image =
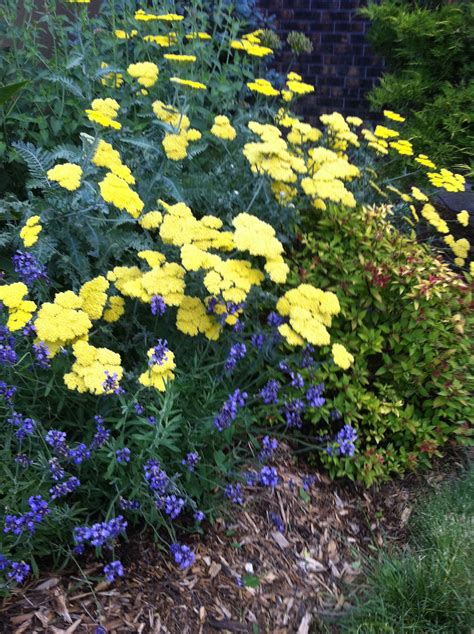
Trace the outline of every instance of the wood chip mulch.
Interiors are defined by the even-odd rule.
[[[189,571],[181,572],[145,537],[136,538],[121,554],[122,563],[127,566],[126,577],[114,585],[100,580],[101,566],[97,565],[85,570],[88,581],[76,571],[63,575],[46,576],[17,590],[0,604],[0,633],[94,634],[99,623],[110,634],[189,634],[239,632],[281,634],[315,632],[319,619],[349,609],[352,595],[362,583],[368,555],[387,544],[402,543],[415,498],[455,472],[460,465],[458,458],[424,476],[411,475],[402,480],[367,490],[352,484],[340,485],[296,462],[288,449],[279,457],[278,470],[283,483],[275,491],[248,489],[246,505],[207,529],[205,537],[190,543],[196,551],[196,563]],[[278,531],[270,514],[278,514],[285,526],[284,533]],[[317,476],[307,492],[303,487],[307,475]]]

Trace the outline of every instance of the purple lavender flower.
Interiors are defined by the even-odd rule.
[[[195,561],[195,555],[189,547],[178,543],[175,543],[170,545],[170,550],[176,564],[183,570],[193,565]]]
[[[155,459],[151,459],[144,465],[145,477],[151,490],[160,497],[165,494],[170,483],[168,474],[161,468],[159,461]]]
[[[96,423],[96,432],[94,436],[90,446],[90,450],[92,451],[106,444],[110,437],[110,431],[104,427],[104,419],[99,415],[95,415],[94,419]]]
[[[273,488],[277,486],[279,482],[279,477],[276,468],[272,467],[264,466],[261,470],[259,475],[260,483],[264,486],[271,487]]]
[[[278,441],[274,438],[270,438],[267,434],[262,440],[262,449],[259,454],[259,460],[262,462],[266,461],[272,458],[274,454],[278,447]]]
[[[307,475],[302,477],[302,484],[303,488],[305,491],[309,491],[311,487],[315,484],[316,480],[316,477],[312,475]]]
[[[115,518],[100,523],[96,523],[91,526],[76,527],[74,530],[74,540],[76,544],[76,552],[83,552],[84,545],[88,543],[92,546],[96,547],[100,547],[115,540],[120,534],[126,530],[128,524],[121,514]]]
[[[18,250],[12,258],[14,269],[22,281],[28,286],[32,285],[36,281],[42,279],[47,279],[46,270],[31,253],[23,252]]]
[[[25,336],[35,336],[36,334],[36,328],[33,322],[31,321],[30,320],[22,330],[22,334]]]
[[[117,373],[109,374],[111,373],[107,370],[104,371],[106,377],[102,384],[105,393],[109,394],[113,393],[117,395],[125,393],[125,390],[121,387],[120,387]]]
[[[57,430],[49,430],[45,436],[45,440],[47,444],[53,448],[58,454],[64,455],[68,455],[68,448],[66,442],[66,433],[62,431]]]
[[[156,417],[152,415],[151,415],[147,417],[148,424],[155,425],[157,421]]]
[[[32,345],[33,353],[35,357],[35,365],[42,369],[50,369],[49,349],[47,345],[43,342],[39,342]]]
[[[292,372],[290,372],[290,378],[291,380],[290,385],[294,388],[299,389],[303,389],[304,387],[304,380],[301,374],[297,372],[296,373]]]
[[[162,501],[158,499],[157,504],[158,508],[164,507],[164,512],[172,518],[170,519],[176,519],[179,515],[185,505],[185,500],[176,496],[177,495],[171,494],[173,495],[167,495]]]
[[[120,449],[116,450],[116,459],[118,463],[129,463],[130,461],[131,452],[129,448],[125,447]]]
[[[138,402],[134,404],[134,409],[136,413],[138,416],[142,416],[145,412],[145,408],[139,403]]]
[[[196,522],[201,522],[205,519],[205,515],[203,511],[199,510],[197,510],[196,512],[195,510],[194,516],[193,516]]]
[[[7,575],[9,579],[13,580],[19,584],[23,583],[24,579],[29,575],[30,571],[30,566],[23,562],[11,562],[10,566],[11,568]]]
[[[314,352],[314,348],[308,344],[303,350],[301,356],[300,367],[303,369],[307,369],[313,367],[316,363],[312,355]]]
[[[300,429],[302,427],[302,423],[301,414],[305,409],[305,405],[303,401],[299,399],[294,400],[284,404],[283,413],[286,423],[288,427],[292,427]]]
[[[339,420],[342,418],[342,414],[336,409],[335,409],[331,411],[330,415],[332,420]]]
[[[160,317],[164,315],[166,311],[166,305],[165,301],[163,297],[159,295],[154,295],[151,299],[151,311],[153,316],[160,316]]]
[[[253,334],[251,337],[251,342],[254,347],[258,350],[260,350],[263,348],[265,341],[265,335],[261,333],[257,333],[259,334]]]
[[[124,570],[122,565],[120,561],[116,560],[104,566],[104,573],[106,577],[109,582],[113,582],[116,577],[120,577],[124,576]]]
[[[18,361],[18,357],[15,348],[16,339],[10,332],[8,328],[5,326],[0,325],[0,365],[14,365]]]
[[[231,372],[236,366],[238,361],[244,358],[247,352],[247,349],[244,343],[237,343],[232,345],[224,366],[226,372]]]
[[[266,404],[278,404],[278,396],[280,387],[280,383],[275,379],[270,379],[265,386],[261,389],[260,394],[262,401]]]
[[[134,500],[129,500],[125,498],[121,497],[119,503],[120,508],[123,510],[137,510],[140,508],[140,504],[138,501]]]
[[[22,414],[15,411],[13,411],[11,415],[7,420],[7,422],[17,428],[16,437],[20,440],[24,439],[27,435],[31,435],[34,431],[36,424],[34,420],[28,417],[26,417]]]
[[[346,424],[338,433],[336,437],[336,441],[338,445],[338,451],[341,455],[352,456],[354,455],[356,449],[354,444],[358,437],[356,430],[350,425]]]
[[[324,391],[325,387],[325,383],[321,383],[318,385],[311,385],[308,389],[306,393],[306,399],[310,406],[310,407],[317,408],[322,407],[326,401],[326,400],[322,395]]]
[[[279,532],[284,533],[285,531],[285,526],[279,514],[277,514],[273,512],[270,513],[270,518],[273,523]]]
[[[244,407],[248,394],[237,388],[229,397],[214,420],[214,426],[220,431],[222,431],[230,426],[237,416],[238,410]]]
[[[73,476],[67,480],[63,482],[57,484],[52,487],[49,491],[52,499],[58,499],[67,495],[72,492],[79,487],[81,483],[77,477]]]
[[[244,500],[242,492],[241,484],[234,485],[230,484],[225,487],[224,496],[232,502],[236,504],[242,505],[244,504]]]
[[[257,482],[258,478],[256,473],[252,471],[248,471],[243,474],[243,476],[245,480],[245,484],[250,487],[255,486]]]
[[[2,396],[5,400],[5,401],[8,405],[12,405],[14,395],[17,389],[15,386],[8,386],[4,381],[0,381],[0,396]]]
[[[30,511],[22,515],[17,515],[17,516],[9,514],[5,516],[4,533],[12,533],[15,535],[21,535],[24,530],[28,530],[31,534],[35,531],[36,525],[40,523],[43,519],[50,511],[48,504],[40,495],[36,496],[31,496],[28,501]]]
[[[267,324],[272,327],[276,328],[285,323],[285,319],[275,312],[273,311],[269,313],[267,320]]]
[[[20,466],[24,468],[28,468],[32,463],[32,462],[28,457],[27,455],[23,454],[19,454],[15,456],[15,463],[19,464]]]
[[[75,448],[68,450],[68,456],[76,465],[80,465],[84,460],[88,460],[91,456],[91,452],[89,448],[83,443],[79,443]]]
[[[200,458],[197,452],[189,452],[186,456],[182,461],[182,465],[187,466],[189,472],[195,471],[194,470],[200,459]]]
[[[53,458],[49,460],[49,467],[52,479],[57,482],[65,478],[65,471],[59,462],[58,458]]]
[[[151,356],[149,360],[149,366],[158,365],[163,365],[167,357],[167,354],[169,351],[167,340],[159,339],[156,346],[154,348]]]

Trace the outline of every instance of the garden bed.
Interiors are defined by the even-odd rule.
[[[406,528],[415,500],[458,472],[464,459],[460,452],[436,464],[432,472],[422,475],[411,474],[402,479],[367,489],[355,485],[338,483],[295,462],[290,449],[282,448],[280,467],[283,484],[278,491],[250,497],[241,511],[209,528],[205,539],[197,544],[196,563],[188,572],[179,575],[166,557],[162,556],[147,534],[133,536],[131,543],[122,547],[122,560],[129,570],[128,578],[113,585],[93,579],[101,567],[93,563],[83,571],[91,581],[87,581],[74,569],[62,575],[46,573],[37,581],[13,593],[0,608],[1,632],[20,634],[24,632],[95,633],[99,622],[109,634],[131,632],[147,633],[216,632],[308,632],[322,619],[342,613],[350,608],[353,597],[360,589],[368,556],[373,556],[381,546],[403,544],[406,538]],[[286,525],[284,533],[279,532],[271,517],[272,512]]]

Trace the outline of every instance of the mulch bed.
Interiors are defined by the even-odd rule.
[[[108,634],[136,633],[143,634],[195,634],[220,632],[287,633],[308,634],[320,619],[349,609],[351,596],[362,584],[367,555],[388,544],[404,542],[407,524],[416,496],[456,473],[463,459],[455,456],[426,475],[410,475],[401,480],[367,490],[352,484],[336,483],[296,462],[287,448],[279,459],[279,473],[283,483],[277,490],[246,491],[247,503],[228,519],[222,519],[206,531],[206,536],[195,543],[196,563],[189,571],[181,572],[145,537],[138,538],[120,554],[128,575],[116,584],[90,581],[102,573],[100,564],[85,570],[88,582],[75,571],[67,575],[48,575],[17,590],[0,604],[0,631],[5,633],[94,634],[98,624],[104,626]],[[285,533],[279,532],[271,519],[271,513],[279,514],[285,525]],[[303,477],[316,474],[316,480],[307,493],[303,490]]]

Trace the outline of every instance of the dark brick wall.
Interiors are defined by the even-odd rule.
[[[295,30],[303,32],[312,40],[314,50],[311,54],[300,57],[292,68],[303,76],[304,80],[316,85],[316,93],[304,98],[303,114],[311,117],[324,112],[332,112],[336,110],[346,115],[352,114],[367,117],[369,109],[365,96],[380,76],[383,68],[383,60],[375,55],[365,36],[368,29],[368,23],[357,15],[357,9],[365,4],[364,0],[258,0],[259,7],[268,15],[275,15],[276,21],[275,26],[281,37],[285,37],[289,31]],[[278,71],[286,72],[291,58],[291,53],[286,52],[281,54],[277,60]]]

